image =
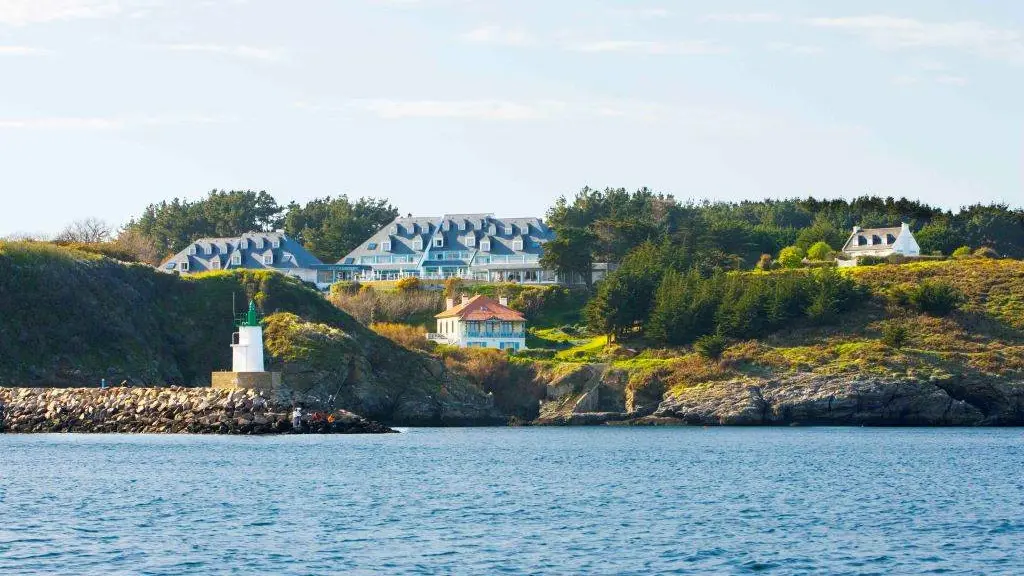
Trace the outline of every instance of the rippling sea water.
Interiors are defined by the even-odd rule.
[[[819,573],[842,574],[1024,574],[1024,431],[1011,429],[715,428],[492,428],[484,429],[411,429],[400,435],[248,438],[175,436],[0,435],[0,574],[516,574]]]

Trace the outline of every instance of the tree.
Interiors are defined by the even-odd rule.
[[[74,221],[63,229],[53,240],[58,243],[97,243],[111,241],[113,233],[112,226],[103,220],[96,218],[87,218],[80,220]]]
[[[285,232],[303,243],[306,248],[324,262],[336,262],[398,216],[400,212],[386,200],[366,197],[351,202],[347,196],[312,199],[303,206],[293,202],[289,205],[284,221]]]
[[[778,260],[781,266],[788,268],[797,268],[801,266],[805,255],[803,250],[796,246],[791,246],[786,248],[785,248],[780,252]]]
[[[574,227],[567,227],[560,230],[554,239],[546,243],[540,261],[541,266],[549,270],[553,270],[560,276],[567,279],[575,275],[580,275],[589,287],[592,277],[593,258],[591,244],[594,238],[586,229]]]
[[[213,190],[203,199],[192,202],[178,198],[149,205],[137,219],[132,219],[124,229],[140,233],[152,242],[158,251],[166,255],[178,252],[195,239],[203,237],[235,237],[248,232],[273,230],[280,226],[282,209],[271,195],[264,191],[227,191]]]
[[[627,255],[620,267],[599,284],[597,292],[587,305],[584,312],[590,326],[596,331],[614,336],[623,336],[638,328],[642,328],[650,313],[654,300],[655,292],[660,282],[663,271],[661,253],[658,246],[651,243],[646,243]]]
[[[828,260],[834,251],[830,245],[823,241],[818,241],[809,248],[807,252],[807,256],[810,260],[821,261]]]
[[[972,255],[972,251],[970,246],[960,246],[953,251],[952,256],[954,258],[963,258],[968,257]]]

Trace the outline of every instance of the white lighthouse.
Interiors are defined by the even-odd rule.
[[[251,300],[248,312],[236,320],[235,325],[237,329],[232,338],[232,372],[213,372],[211,376],[211,387],[218,389],[253,389],[265,391],[274,391],[282,387],[282,376],[280,372],[267,372],[264,363],[264,352],[263,331],[255,303]]]
[[[264,362],[264,349],[262,327],[258,319],[255,303],[251,301],[248,312],[237,325],[238,331],[234,333],[232,344],[233,358],[232,371],[238,373],[256,373],[265,371]]]

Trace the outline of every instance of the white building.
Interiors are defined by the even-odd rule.
[[[920,248],[913,235],[908,224],[902,223],[901,227],[863,229],[859,227],[854,227],[851,235],[842,250],[845,255],[855,262],[858,257],[869,256],[885,257],[895,254],[907,256],[920,256]]]
[[[265,371],[264,358],[264,347],[262,330],[256,310],[255,302],[250,302],[249,310],[245,316],[237,322],[238,331],[234,333],[231,347],[233,360],[232,372],[239,373],[261,373]]]
[[[427,339],[444,344],[467,348],[490,348],[515,351],[525,349],[526,321],[523,315],[507,306],[507,298],[501,297],[498,302],[485,296],[478,295],[471,298],[463,298],[461,304],[456,305],[454,299],[448,299],[446,310],[435,317],[437,321],[437,333],[427,335]]]

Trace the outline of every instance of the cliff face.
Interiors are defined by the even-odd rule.
[[[254,299],[267,316],[265,331],[269,368],[284,372],[292,396],[397,424],[467,424],[504,422],[491,397],[479,387],[448,372],[439,360],[404,348],[372,332],[299,281],[271,272],[238,271],[181,277],[45,244],[0,244],[0,386],[37,387],[97,387],[103,377],[112,385],[126,381],[134,386],[208,386],[211,372],[231,367],[230,339],[233,328],[232,302]]]
[[[683,389],[663,400],[654,414],[655,418],[670,418],[686,424],[709,425],[784,425],[788,424],[827,425],[919,426],[1024,425],[1024,382],[988,382],[966,383],[952,379],[928,381],[904,380],[854,376],[839,377],[802,374],[776,380],[742,379]]]

